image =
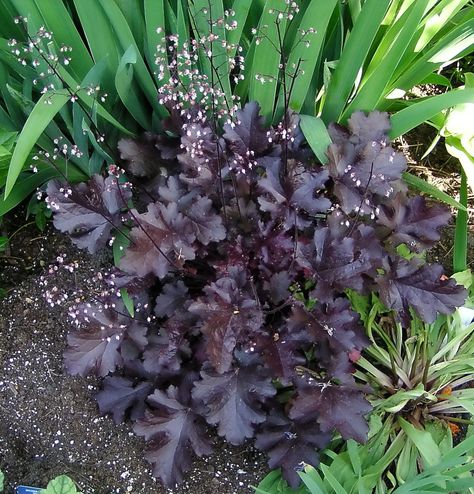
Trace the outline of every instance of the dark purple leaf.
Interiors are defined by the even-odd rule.
[[[153,474],[159,478],[169,488],[182,481],[184,472],[190,468],[193,453],[199,456],[208,455],[212,452],[203,421],[193,410],[191,403],[185,403],[179,397],[177,388],[171,386],[166,393],[157,389],[147,400],[153,409],[146,411],[144,418],[137,421],[134,426],[135,433],[144,437],[148,444],[145,455],[146,459],[153,465]]]
[[[140,177],[153,177],[159,174],[164,164],[161,159],[160,154],[156,145],[158,136],[146,131],[139,139],[123,138],[119,141],[117,146],[120,152],[120,159],[127,161],[126,170],[131,174]]]
[[[407,245],[410,249],[418,252],[433,247],[440,238],[440,234],[439,229],[447,224],[452,215],[448,208],[439,204],[428,206],[425,199],[421,196],[417,196],[409,199],[407,203],[400,193],[394,200],[392,204],[380,207],[380,213],[378,217],[378,223],[387,228],[390,233],[388,237],[388,242],[395,247],[403,243]]]
[[[464,303],[467,294],[466,290],[453,279],[443,279],[442,276],[444,271],[442,266],[425,264],[420,266],[418,262],[400,260],[392,265],[383,276],[377,280],[380,290],[380,296],[384,304],[389,308],[394,309],[402,320],[406,320],[409,316],[409,305],[414,308],[422,320],[428,323],[433,323],[438,313],[449,314]]]
[[[359,214],[371,215],[372,219],[378,214],[378,205],[404,188],[400,178],[406,166],[406,161],[402,153],[397,153],[388,145],[389,141],[387,135],[390,126],[387,114],[383,114],[376,112],[366,115],[362,112],[355,112],[349,122],[350,132],[338,125],[329,125],[329,132],[333,141],[329,148],[328,153],[329,161],[328,165],[329,173],[334,182],[334,192],[340,201],[341,209],[348,214],[352,212]]]
[[[158,317],[170,317],[179,309],[184,305],[184,303],[187,298],[188,289],[180,279],[177,282],[164,285],[162,293],[156,298],[155,313]]]
[[[211,370],[205,370],[201,372],[202,380],[196,382],[192,394],[194,399],[203,402],[206,407],[204,414],[208,423],[212,425],[218,425],[218,434],[233,444],[242,444],[246,438],[251,438],[254,434],[255,425],[264,422],[267,414],[262,410],[262,402],[276,393],[269,376],[259,364],[250,362],[258,362],[258,358],[247,358],[249,365],[237,367],[223,374],[219,374]]]
[[[207,245],[213,241],[223,240],[226,236],[226,231],[223,225],[222,218],[214,211],[212,200],[204,196],[198,195],[196,189],[188,193],[176,177],[172,176],[168,178],[166,186],[161,186],[159,189],[160,198],[167,203],[176,203],[178,211],[192,222],[194,229],[195,236],[202,244]]]
[[[275,411],[268,418],[262,432],[257,435],[255,446],[268,454],[269,459],[268,464],[271,469],[281,468],[283,477],[292,488],[297,488],[301,480],[298,474],[302,469],[304,463],[317,467],[319,463],[319,456],[315,449],[322,449],[327,446],[331,438],[331,434],[322,431],[316,421],[304,422],[294,421]]]
[[[265,195],[259,196],[258,200],[262,211],[270,213],[273,219],[278,219],[282,221],[285,229],[304,228],[311,224],[308,218],[303,217],[300,213],[301,209],[312,216],[327,211],[331,206],[331,202],[317,193],[321,190],[328,179],[328,171],[324,169],[317,171],[307,171],[302,165],[294,163],[289,168],[285,180],[281,179],[280,168],[266,168],[266,176],[258,180],[259,187]]]
[[[250,102],[245,105],[243,109],[236,111],[237,123],[233,125],[229,124],[224,125],[224,138],[229,144],[229,146],[233,153],[244,156],[249,151],[253,151],[256,156],[264,152],[270,147],[268,130],[265,127],[265,118],[259,115],[260,107],[257,102]]]
[[[166,206],[156,203],[148,205],[148,212],[143,214],[133,211],[134,216],[139,225],[133,228],[130,233],[132,243],[121,260],[120,268],[128,273],[143,277],[151,273],[163,279],[173,267],[182,267],[185,261],[195,258],[195,250],[192,245],[195,239],[194,229],[192,223],[178,211],[175,203],[171,203]]]
[[[219,373],[229,371],[232,362],[234,349],[241,343],[251,344],[253,338],[260,332],[263,321],[263,315],[254,298],[248,291],[246,273],[234,271],[233,276],[221,278],[216,282],[205,288],[206,295],[190,305],[189,311],[201,318],[202,323],[201,330],[205,334],[207,353],[210,361]]]
[[[119,350],[125,336],[136,331],[142,335],[146,329],[140,323],[121,314],[109,304],[99,305],[83,304],[78,307],[75,321],[78,327],[68,335],[68,346],[64,355],[66,368],[70,374],[85,376],[91,372],[102,377],[112,372],[124,362]]]
[[[290,294],[289,289],[290,284],[292,283],[292,279],[287,271],[275,272],[277,273],[272,274],[268,283],[266,283],[266,288],[270,293],[270,298],[273,303],[277,304],[288,298]]]
[[[264,127],[265,118],[259,115],[260,108],[257,102],[250,102],[245,105],[243,109],[236,112],[237,122],[224,125],[224,138],[228,145],[231,154],[229,158],[229,168],[239,173],[248,174],[254,172],[256,167],[261,164],[260,158],[264,155],[271,153],[273,146],[272,141],[273,131]]]
[[[115,422],[119,423],[123,421],[127,411],[130,410],[130,419],[135,420],[143,417],[145,410],[145,401],[152,388],[152,384],[147,381],[142,381],[134,385],[133,381],[129,379],[116,376],[111,377],[107,376],[104,381],[103,388],[95,397],[98,403],[101,414],[111,413]]]
[[[216,139],[210,127],[204,127],[196,122],[187,126],[186,130],[182,136],[181,143],[184,152],[178,155],[178,159],[182,166],[182,172],[179,178],[190,187],[197,188],[202,187],[204,190],[217,192],[217,181],[220,180],[220,175],[225,176],[225,171],[222,169],[225,162],[225,143],[222,138]]]
[[[332,238],[330,228],[322,228],[315,231],[314,242],[306,245],[299,243],[298,248],[297,262],[310,273],[314,273],[314,278],[316,282],[315,297],[323,301],[327,301],[331,299],[335,291],[341,293],[349,287],[360,292],[366,292],[368,276],[376,276],[376,268],[382,263],[382,250],[376,238],[363,229],[353,237]]]
[[[329,432],[338,431],[344,439],[354,439],[361,443],[366,441],[369,428],[364,416],[370,412],[372,408],[364,396],[363,392],[354,385],[338,385],[325,382],[318,382],[310,379],[298,387],[298,392],[290,411],[290,418],[300,421],[310,421],[316,419],[320,426],[322,432]]]
[[[65,185],[55,180],[49,182],[47,189],[47,201],[53,213],[54,226],[61,231],[69,234],[74,244],[83,249],[88,249],[90,253],[94,253],[106,246],[111,237],[111,233],[114,228],[121,229],[121,210],[127,207],[127,202],[131,196],[131,191],[122,184],[119,191],[116,177],[110,176],[105,179],[99,175],[94,175],[88,184]]]
[[[289,384],[296,374],[296,366],[306,364],[306,359],[302,350],[309,346],[309,340],[304,327],[302,332],[298,333],[298,328],[292,328],[290,332],[287,327],[283,326],[280,331],[276,331],[272,334],[266,334],[258,337],[256,349],[260,352],[267,368],[271,370],[273,374],[280,379],[282,383]]]
[[[177,312],[165,322],[160,330],[159,334],[152,335],[149,339],[149,344],[144,353],[144,368],[149,372],[155,375],[171,374],[175,374],[180,370],[181,364],[182,356],[189,354],[189,346],[186,337],[190,332],[192,327],[193,321],[188,315]]]
[[[295,306],[288,321],[289,334],[302,333],[305,329],[309,334],[309,338],[319,347],[321,352],[319,356],[322,361],[327,360],[327,357],[345,351],[347,361],[349,352],[354,349],[361,350],[368,346],[369,342],[365,336],[358,314],[352,310],[348,299],[340,297],[328,303],[317,303],[312,312],[301,306]]]

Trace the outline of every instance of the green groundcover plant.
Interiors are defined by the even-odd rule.
[[[371,343],[356,364],[358,368],[356,375],[360,380],[370,384],[372,388],[369,400],[373,406],[369,421],[369,441],[364,445],[334,440],[327,452],[318,472],[308,469],[309,477],[316,481],[321,490],[311,488],[312,481],[304,482],[307,487],[301,488],[301,493],[311,492],[412,492],[421,486],[420,481],[437,484],[443,463],[453,469],[442,474],[450,483],[450,488],[443,484],[445,491],[437,490],[433,492],[468,492],[468,487],[473,487],[470,473],[474,468],[472,461],[472,437],[463,441],[455,451],[467,456],[462,457],[465,467],[455,469],[452,436],[460,434],[459,426],[470,425],[474,399],[470,385],[472,381],[474,326],[472,322],[473,290],[472,274],[468,271],[455,277],[472,291],[466,305],[451,316],[441,316],[432,324],[425,324],[417,318],[413,319],[409,327],[404,328],[375,300],[352,294],[351,299],[361,316]],[[273,472],[260,484],[258,492],[282,493],[291,491],[278,472]],[[454,481],[458,474],[462,474],[460,482]]]
[[[72,479],[65,475],[60,475],[49,482],[47,487],[45,489],[41,489],[41,494],[81,494],[77,489],[76,485]],[[4,475],[0,470],[0,492],[3,492],[4,486]]]
[[[346,450],[337,454],[327,450],[327,458],[321,462],[319,471],[306,464],[300,473],[303,484],[299,490],[290,489],[277,470],[269,474],[255,490],[257,494],[348,494],[352,493],[365,494],[384,494],[388,492],[395,494],[447,493],[468,494],[472,491],[474,480],[472,476],[474,465],[472,454],[474,440],[472,436],[464,440],[454,448],[449,448],[438,463],[428,467],[424,471],[413,476],[400,485],[393,476],[383,474],[388,464],[394,461],[399,451],[399,443],[394,443],[393,447],[387,444],[387,431],[374,429],[375,433],[365,445],[358,445],[352,441],[348,441]],[[399,464],[411,468],[409,460],[400,456],[398,460]]]

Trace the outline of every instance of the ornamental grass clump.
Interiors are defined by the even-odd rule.
[[[448,210],[419,196],[409,197],[401,177],[406,165],[404,157],[389,145],[387,114],[354,112],[346,127],[331,124],[327,166],[318,163],[301,133],[297,114],[288,114],[279,126],[265,126],[256,101],[235,112],[223,126],[197,103],[183,106],[168,100],[169,118],[162,123],[166,133],[121,140],[119,146],[126,173],[114,165],[108,177],[94,176],[88,184],[68,185],[53,180],[46,189],[56,228],[71,235],[73,243],[94,253],[108,244],[120,243],[118,268],[104,277],[108,287],[87,302],[74,305],[70,312],[75,325],[68,338],[65,363],[71,374],[95,374],[105,379],[97,398],[102,413],[112,413],[117,423],[129,415],[135,422],[133,430],[147,440],[146,458],[152,463],[154,474],[170,487],[181,480],[193,457],[211,454],[209,425],[233,445],[255,437],[255,446],[268,454],[270,468],[280,467],[291,486],[298,485],[301,464],[318,464],[318,450],[326,446],[335,430],[344,438],[365,442],[368,428],[365,416],[372,410],[364,395],[370,388],[355,382],[353,365],[369,342],[357,313],[353,311],[347,293],[375,294],[405,324],[415,315],[431,323],[438,313],[449,314],[464,301],[467,292],[453,280],[442,277],[442,268],[414,256],[409,259],[399,254],[401,244],[417,254],[434,245],[441,238],[438,229],[450,219]]]

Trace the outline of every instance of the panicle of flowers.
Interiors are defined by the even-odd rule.
[[[236,14],[231,10],[225,12],[223,18],[215,19],[207,19],[210,26],[208,33],[198,33],[192,40],[182,42],[177,34],[163,36],[156,49],[155,63],[158,69],[155,73],[161,84],[159,91],[159,102],[170,109],[178,111],[189,120],[189,124],[196,123],[204,124],[211,117],[224,123],[232,123],[236,112],[240,106],[240,98],[236,95],[228,96],[225,91],[220,76],[221,65],[228,64],[232,83],[237,84],[244,79],[245,60],[242,54],[242,47],[228,42],[215,32],[214,27],[223,27],[227,30],[237,29],[237,22],[231,18]],[[204,57],[211,67],[212,77],[201,72],[198,67],[199,57]],[[200,14],[208,15],[208,9],[201,9]],[[199,107],[199,111],[187,111]],[[226,50],[215,49],[218,45]],[[162,33],[160,27],[157,32]]]

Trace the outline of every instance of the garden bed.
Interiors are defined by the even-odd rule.
[[[110,417],[101,417],[94,399],[98,383],[93,379],[72,378],[64,373],[62,357],[68,329],[65,306],[49,308],[44,297],[45,288],[40,283],[49,263],[54,262],[59,252],[67,252],[67,261],[77,260],[80,266],[73,275],[62,269],[53,277],[59,290],[68,291],[75,284],[78,291],[89,283],[98,267],[105,260],[78,252],[65,237],[49,230],[43,238],[32,241],[27,231],[12,244],[12,256],[18,257],[16,269],[5,269],[2,274],[19,283],[0,303],[0,470],[4,471],[6,479],[6,494],[14,493],[13,487],[20,484],[44,487],[50,479],[60,474],[67,474],[76,481],[84,494],[107,494],[132,492],[136,494],[171,492],[201,494],[242,494],[250,491],[249,484],[256,485],[268,469],[264,457],[250,447],[233,448],[216,439],[216,453],[210,458],[196,461],[179,489],[171,491],[164,489],[151,475],[151,469],[143,458],[144,441],[134,435],[129,424],[116,425]],[[19,282],[30,271],[36,272]],[[24,269],[24,265],[32,266],[30,270]],[[32,228],[29,233],[38,237]]]

